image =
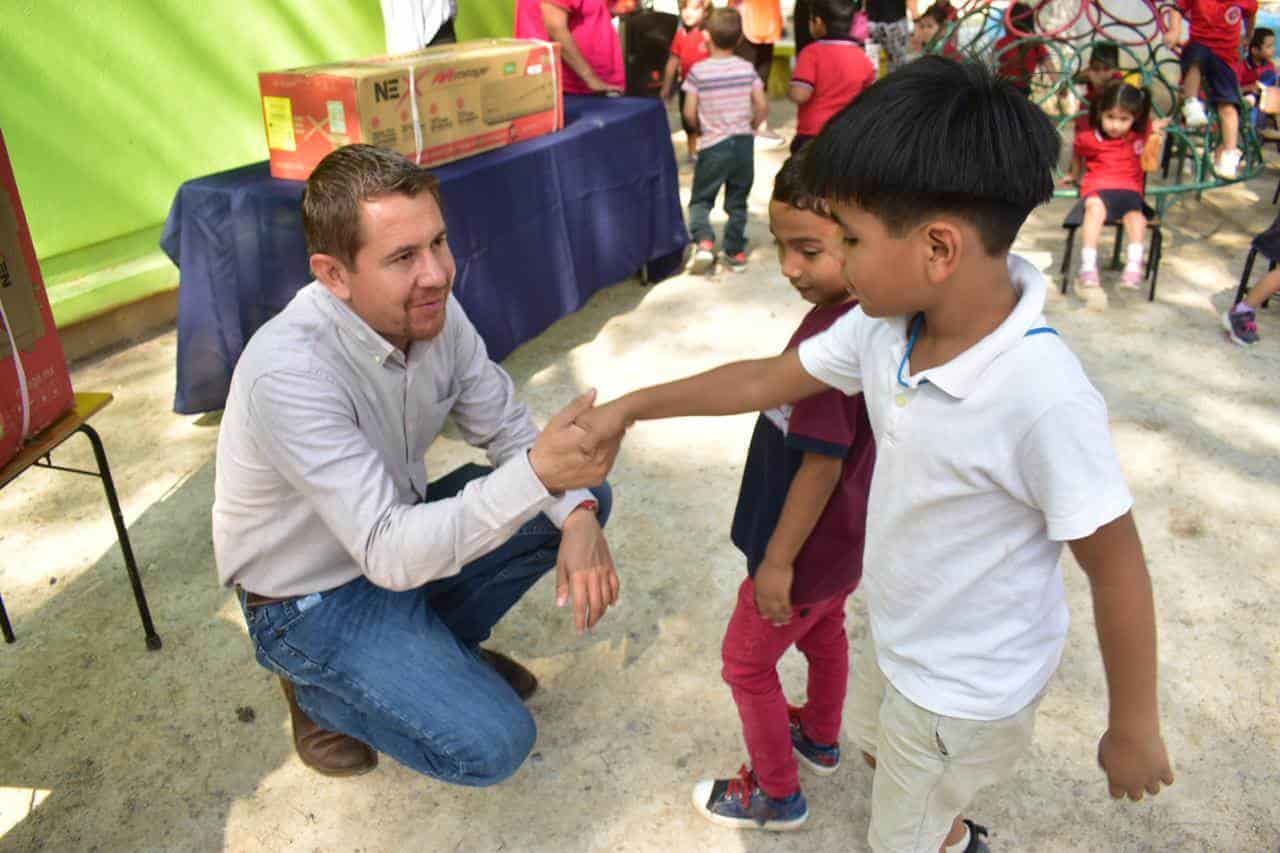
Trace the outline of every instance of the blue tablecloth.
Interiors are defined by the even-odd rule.
[[[689,240],[679,201],[677,171],[665,110],[656,99],[566,97],[564,131],[436,168],[444,198],[450,245],[458,265],[454,291],[497,360],[562,317],[578,309],[594,293],[645,268],[651,281],[672,275]],[[160,245],[180,270],[175,411],[189,415],[223,407],[234,367],[250,335],[283,307],[311,278],[300,218],[301,182],[271,179],[266,162],[184,182],[174,199]]]

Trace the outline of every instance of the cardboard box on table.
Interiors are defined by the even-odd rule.
[[[74,400],[65,357],[59,340],[3,137],[0,132],[0,309],[0,467],[17,454],[25,440],[50,425],[73,406]]]
[[[561,129],[564,122],[558,45],[531,40],[497,39],[446,45],[407,54],[258,74],[272,177],[305,180],[324,156],[345,144],[368,143],[395,150],[423,165],[437,165]]]

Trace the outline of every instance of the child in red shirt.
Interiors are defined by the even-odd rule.
[[[1010,4],[1006,16],[1006,32],[994,45],[998,76],[1008,80],[1027,97],[1031,95],[1031,78],[1050,55],[1043,42],[1035,41],[1036,23],[1034,10],[1024,2]]]
[[[1257,0],[1178,0],[1176,7],[1179,14],[1172,15],[1165,37],[1166,46],[1175,49],[1181,36],[1182,21],[1185,16],[1190,22],[1189,40],[1182,50],[1181,56],[1183,105],[1183,120],[1188,128],[1203,127],[1208,122],[1204,106],[1199,97],[1202,83],[1209,103],[1216,108],[1221,124],[1222,145],[1218,150],[1214,166],[1219,176],[1229,180],[1236,180],[1241,153],[1238,147],[1241,58],[1240,51],[1242,29],[1251,36],[1257,11]]]
[[[1083,217],[1081,228],[1082,250],[1078,287],[1086,292],[1100,285],[1097,264],[1097,248],[1104,222],[1123,221],[1127,241],[1127,260],[1121,285],[1135,290],[1144,278],[1142,265],[1147,221],[1153,212],[1144,204],[1145,173],[1158,168],[1163,134],[1169,119],[1150,121],[1150,93],[1118,80],[1108,85],[1091,106],[1089,128],[1076,134],[1073,163],[1065,183],[1079,183]]]
[[[679,91],[679,103],[682,125],[686,135],[688,156],[691,161],[697,157],[698,129],[684,117],[685,92],[678,86],[688,75],[691,68],[698,62],[710,56],[710,37],[704,25],[711,8],[711,0],[685,0],[681,7],[681,24],[674,35],[670,49],[671,55],[666,66],[662,88],[663,98],[668,100],[674,91]]]
[[[799,53],[787,96],[798,105],[796,134],[791,145],[791,153],[795,153],[819,133],[830,118],[845,108],[876,80],[876,68],[850,33],[856,11],[852,0],[815,0],[811,5],[810,28],[815,40]]]
[[[1124,75],[1119,69],[1118,48],[1114,43],[1098,42],[1092,46],[1088,65],[1077,74],[1075,82],[1084,84],[1085,89],[1081,99],[1081,108],[1084,114],[1078,117],[1076,123],[1076,132],[1087,131],[1090,127],[1089,111],[1092,103],[1098,99],[1107,85],[1114,81],[1124,79]]]
[[[912,37],[913,54],[937,54],[959,61],[964,57],[954,43],[954,27],[949,26],[956,18],[956,10],[945,0],[941,0],[928,7],[922,15],[914,21],[915,31]]]

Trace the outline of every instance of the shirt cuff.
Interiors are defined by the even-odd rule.
[[[577,489],[566,492],[562,498],[543,511],[557,528],[562,528],[567,518],[583,501],[595,501],[593,493],[585,489]]]
[[[525,451],[517,454],[485,477],[486,493],[501,497],[503,507],[508,510],[512,518],[531,511],[536,512],[544,511],[556,498],[546,488],[537,475]]]

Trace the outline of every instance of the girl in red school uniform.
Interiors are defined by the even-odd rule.
[[[1082,252],[1078,286],[1082,289],[1097,288],[1100,283],[1097,264],[1097,248],[1104,223],[1119,221],[1123,223],[1127,244],[1126,262],[1121,286],[1137,289],[1142,281],[1145,232],[1151,209],[1144,204],[1145,173],[1157,169],[1167,120],[1150,120],[1151,101],[1149,92],[1120,81],[1113,81],[1091,105],[1089,127],[1076,133],[1072,167],[1066,179],[1066,183],[1078,183],[1084,210],[1081,228]]]

